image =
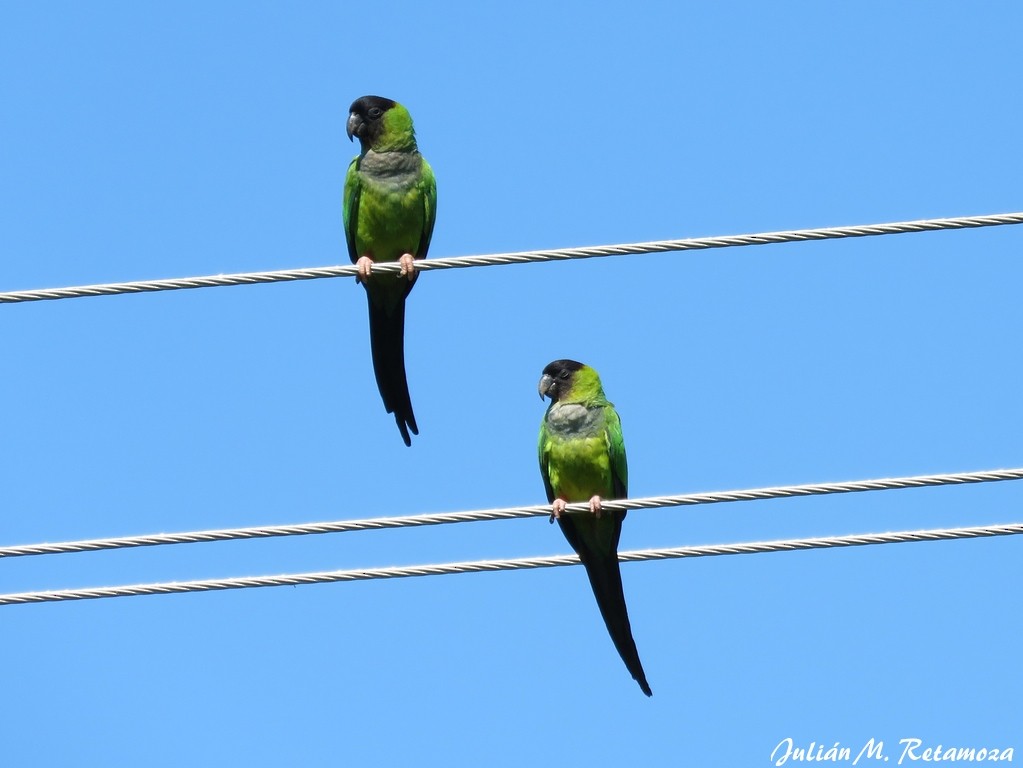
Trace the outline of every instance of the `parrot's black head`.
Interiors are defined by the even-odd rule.
[[[351,141],[355,136],[359,138],[364,147],[372,147],[385,129],[383,117],[386,112],[398,104],[393,100],[377,96],[364,96],[351,103],[347,125],[347,135]]]
[[[538,387],[539,394],[542,400],[546,396],[550,397],[552,401],[557,401],[571,390],[575,374],[586,366],[581,363],[568,359],[562,359],[551,362],[544,369]]]

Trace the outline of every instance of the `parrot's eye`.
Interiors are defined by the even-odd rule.
[[[383,111],[378,107],[371,107],[368,111],[368,116],[374,119],[381,117]]]
[[[567,371],[562,371],[559,375],[560,379],[564,380],[569,378],[569,372]]]

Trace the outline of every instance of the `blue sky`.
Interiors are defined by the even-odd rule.
[[[370,92],[405,103],[439,182],[439,215],[431,255],[443,256],[1023,210],[1018,84],[1021,8],[1016,4],[631,3],[628,7],[527,2],[429,5],[417,3],[8,3],[0,7],[0,290],[348,263],[339,217],[343,172],[356,150],[343,133],[349,103]],[[370,366],[364,292],[349,279],[0,306],[2,429],[0,544],[532,504],[544,500],[535,454],[540,370],[552,359],[571,356],[597,367],[624,423],[633,496],[1021,466],[1021,228],[1007,228],[426,273],[409,299],[405,357],[421,435],[408,450],[379,402]],[[853,746],[884,739],[895,764],[898,740],[1023,750],[1019,726],[1020,540],[1012,538],[623,565],[635,638],[655,696],[644,698],[615,656],[580,568],[2,607],[0,738],[9,765],[697,765],[763,766],[781,739]],[[566,553],[558,528],[533,520],[19,559],[0,563],[1,592]],[[633,512],[621,540],[625,549],[1020,521],[1016,483]]]

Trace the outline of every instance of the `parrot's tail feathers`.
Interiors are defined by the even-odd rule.
[[[411,446],[410,433],[418,435],[419,433],[412,407],[408,386],[404,361],[404,301],[400,302],[391,313],[369,301],[369,320],[372,356],[375,376],[380,394],[387,412],[394,414],[396,423],[406,446]]]
[[[643,693],[648,697],[652,697],[652,690],[647,682],[644,674],[640,664],[640,676],[636,678]]]
[[[584,559],[584,564],[604,622],[615,647],[630,673],[646,696],[652,696],[652,691],[647,681],[633,636],[628,615],[617,555],[610,559],[588,557]]]

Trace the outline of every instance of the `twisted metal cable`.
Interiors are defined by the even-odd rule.
[[[231,578],[144,584],[109,587],[0,594],[0,606],[18,604],[236,589],[440,575],[475,572],[531,569],[577,565],[580,559],[574,555],[473,561],[426,565],[342,570],[273,576]],[[619,560],[629,562],[683,558],[732,555],[926,541],[1003,536],[1023,534],[1023,523],[1001,525],[921,530],[713,545],[637,550],[619,553]]]
[[[93,539],[59,543],[46,543],[0,547],[0,558],[175,544],[318,534],[520,518],[550,515],[549,504],[483,510],[385,517],[300,524],[238,528]],[[621,511],[818,495],[992,482],[1023,479],[1023,468],[925,475],[843,482],[782,486],[730,491],[697,493],[602,502],[602,507],[610,511]],[[585,511],[589,506],[585,503],[567,505],[568,511]]]
[[[760,245],[776,243],[861,237],[939,230],[973,228],[1017,224],[1023,223],[1023,212],[990,215],[932,219],[864,225],[769,232],[765,233],[656,241],[628,244],[502,253],[486,255],[441,258],[418,261],[416,267],[420,271],[527,263],[532,262]],[[280,282],[356,275],[355,265],[230,274],[93,285],[51,289],[0,292],[0,304],[106,295]],[[373,266],[374,272],[398,274],[400,267],[397,263],[380,263]]]

